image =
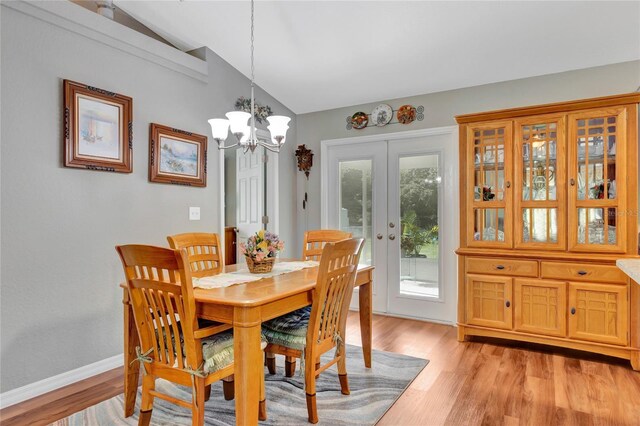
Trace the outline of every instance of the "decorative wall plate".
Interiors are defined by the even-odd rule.
[[[351,122],[353,126],[353,128],[358,129],[362,129],[366,127],[368,123],[368,117],[366,113],[359,111],[361,112],[356,112],[351,118]]]
[[[389,105],[385,104],[381,104],[374,108],[371,114],[371,119],[373,124],[380,127],[387,125],[393,117],[393,110]]]
[[[400,123],[404,124],[408,124],[412,122],[416,119],[416,110],[413,106],[409,105],[403,105],[398,109],[397,114],[397,118]]]

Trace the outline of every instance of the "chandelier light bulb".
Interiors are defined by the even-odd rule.
[[[249,133],[245,130],[248,125],[248,119],[252,116],[249,113],[241,111],[226,112],[226,116],[229,120],[231,133],[233,133],[239,140],[243,137],[238,135],[240,132],[243,135]]]
[[[269,124],[268,128],[271,134],[272,142],[277,145],[281,145],[285,142],[286,136],[287,131],[289,127],[288,124],[291,119],[285,116],[268,116],[267,119],[270,125]]]
[[[246,146],[249,142],[249,141],[251,134],[251,127],[247,125],[245,125],[241,132],[237,132],[242,134],[243,135],[239,138],[239,142],[241,146]]]
[[[213,139],[217,141],[219,144],[226,140],[228,136],[229,128],[229,120],[225,119],[210,119],[208,121],[211,127]]]

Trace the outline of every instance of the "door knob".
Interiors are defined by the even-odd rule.
[[[395,235],[393,234],[389,234],[388,238],[391,240],[395,240]]]
[[[570,184],[571,186],[575,186],[575,179],[571,178],[570,180]]]
[[[383,237],[383,235],[379,233],[380,234],[376,234],[378,235],[376,236],[378,240],[381,240]]]

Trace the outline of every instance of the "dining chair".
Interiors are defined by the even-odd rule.
[[[223,268],[223,261],[218,234],[214,233],[184,233],[166,237],[171,249],[186,249],[191,270],[192,276],[198,278],[221,273]]]
[[[183,233],[169,236],[167,238],[169,245],[173,249],[184,249],[187,251],[188,263],[190,265],[192,277],[201,278],[201,277],[215,275],[221,273],[223,269],[223,261],[218,233]],[[199,319],[199,322],[203,327],[217,324],[211,321]],[[234,375],[222,379],[227,383],[231,383],[228,387],[233,388]],[[216,323],[220,325],[220,331],[230,330],[233,325]],[[211,389],[210,385],[205,388],[205,400],[209,399]],[[233,399],[233,394],[225,388],[225,399]]]
[[[318,423],[316,400],[316,377],[326,369],[337,363],[342,395],[350,394],[347,377],[346,364],[345,332],[347,315],[356,277],[359,260],[363,245],[363,239],[349,239],[334,243],[327,243],[322,251],[316,286],[313,292],[311,309],[303,308],[288,314],[263,323],[262,329],[268,343],[264,352],[283,355],[301,359],[301,368],[304,372],[306,397],[309,423]],[[320,356],[334,348],[337,348],[333,358],[325,364],[321,365]]]
[[[339,230],[322,229],[320,230],[312,230],[306,231],[304,235],[303,250],[302,256],[304,260],[319,260],[325,244],[331,242],[336,242],[352,238],[352,233]]]
[[[141,245],[126,245],[115,247],[123,264],[135,322],[141,345],[136,348],[137,360],[142,366],[143,372],[142,395],[138,425],[149,425],[155,397],[192,410],[192,423],[199,426],[204,425],[205,386],[234,374],[233,355],[233,335],[231,331],[225,331],[218,325],[201,328],[197,319],[191,272],[186,251]],[[155,389],[156,378],[161,378],[192,389],[192,398],[190,402],[160,392]],[[259,417],[266,420],[266,405],[264,389],[264,375],[261,376]],[[223,382],[225,398],[233,397],[233,382]]]
[[[305,232],[304,237],[302,259],[309,260],[319,261],[324,247],[326,243],[342,241],[352,237],[352,233],[339,230],[324,229],[318,230],[310,230]],[[290,378],[294,375],[296,367],[296,358],[291,356],[285,356],[285,375]],[[266,364],[271,375],[276,373],[276,363],[275,354],[266,351],[265,365]]]

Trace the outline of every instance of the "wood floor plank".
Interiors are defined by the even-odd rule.
[[[497,373],[496,380],[500,385],[494,387],[488,400],[484,416],[482,422],[483,425],[493,425],[505,423],[513,423],[513,419],[517,419],[521,410],[522,396],[526,374],[527,358],[525,351],[509,348],[502,352],[501,362]]]
[[[402,353],[429,359],[429,364],[379,422],[382,426],[428,425],[492,425],[592,426],[607,425],[640,426],[640,373],[632,371],[628,362],[579,352],[490,339],[479,339],[468,342],[458,342],[455,327],[377,315],[373,319],[373,348],[380,350]],[[122,392],[122,369],[118,368],[0,411],[1,426],[48,424]],[[358,313],[351,312],[347,327],[347,343],[360,344]]]

